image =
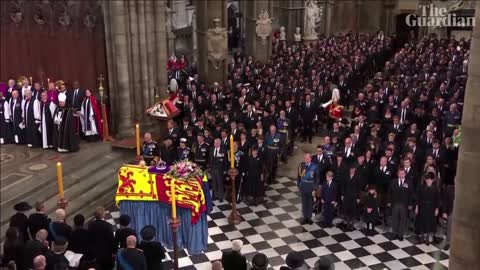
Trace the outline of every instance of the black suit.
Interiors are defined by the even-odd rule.
[[[388,166],[386,166],[386,168],[382,170],[381,166],[377,166],[374,170],[373,175],[374,175],[374,179],[370,179],[369,183],[374,184],[376,185],[379,192],[379,193],[383,193],[387,192],[391,181],[393,176],[393,171],[390,170]]]
[[[68,243],[68,249],[75,253],[83,254],[87,257],[89,257],[90,245],[90,238],[87,229],[83,228],[76,228],[71,232],[70,237],[70,239]]]
[[[313,101],[310,101],[307,105],[306,101],[303,105],[303,112],[302,116],[303,120],[303,129],[304,127],[303,134],[303,138],[304,140],[308,138],[309,141],[311,142],[313,135],[314,131],[313,130],[313,122],[315,118],[316,112],[316,107]]]
[[[30,233],[30,234],[33,238],[39,230],[43,229],[48,230],[49,225],[51,221],[49,217],[43,213],[41,213],[37,212],[30,215],[28,219],[28,225]]]
[[[32,269],[33,267],[33,260],[36,256],[40,255],[44,255],[45,256],[48,251],[48,247],[39,241],[37,240],[31,240],[26,243],[23,255],[24,268],[22,269]]]
[[[326,180],[322,187],[321,193],[321,197],[324,203],[323,204],[323,212],[324,218],[326,225],[331,225],[333,220],[334,215],[333,210],[334,210],[334,206],[332,203],[333,201],[337,201],[338,195],[338,190],[337,183],[333,181],[332,180],[330,184]]]
[[[97,261],[98,265],[100,265],[102,270],[112,269],[113,267],[112,255],[114,254],[114,238],[112,225],[106,221],[102,220],[95,219],[89,224],[88,229],[91,239],[91,250]]]
[[[233,251],[224,251],[222,257],[222,264],[224,269],[235,270],[246,270],[247,268],[247,264],[246,259],[244,256],[237,252]]]
[[[331,167],[331,161],[329,157],[325,154],[323,154],[320,158],[319,155],[312,155],[312,162],[318,164],[319,177],[321,185],[325,180],[326,175],[326,173]]]
[[[74,89],[69,90],[66,92],[67,100],[67,106],[80,110],[82,102],[85,97],[85,90],[81,88],[73,90]]]
[[[413,205],[413,199],[414,191],[412,183],[408,179],[404,179],[401,185],[399,179],[395,179],[390,183],[389,192],[389,197],[392,209],[392,230],[394,234],[403,237],[404,232],[408,229],[408,211],[407,207]]]

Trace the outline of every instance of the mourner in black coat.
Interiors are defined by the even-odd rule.
[[[108,270],[113,268],[113,263],[112,256],[114,253],[114,239],[113,228],[111,224],[104,220],[105,209],[101,207],[96,210],[95,219],[89,224],[88,229],[91,239],[91,250],[96,259],[97,263],[101,268],[101,269]]]
[[[138,248],[142,250],[145,257],[148,270],[162,270],[164,269],[162,261],[165,257],[166,250],[159,241],[153,241],[156,234],[156,228],[150,225],[147,225],[142,229],[140,233],[142,240],[138,246]]]
[[[368,193],[368,195],[366,196],[364,205],[365,207],[364,221],[365,221],[367,225],[367,229],[372,230],[369,232],[374,233],[374,230],[375,224],[378,218],[379,212],[379,206],[380,206],[376,191],[375,192],[375,188],[372,184],[372,186],[369,186]]]
[[[10,219],[9,227],[16,227],[18,230],[20,234],[20,239],[24,242],[28,241],[30,238],[30,236],[28,232],[28,218],[25,212],[30,210],[32,208],[28,203],[24,202],[20,202],[14,206],[14,210],[17,211]]]
[[[425,183],[420,186],[417,192],[415,213],[418,215],[416,220],[418,229],[423,242],[424,240],[427,244],[427,245],[431,242],[431,238],[436,231],[437,223],[437,217],[439,212],[440,198],[438,189],[433,183],[435,176],[433,173],[427,173],[424,177]]]

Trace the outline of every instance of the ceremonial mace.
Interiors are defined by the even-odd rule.
[[[235,179],[238,173],[238,172],[235,168],[235,164],[234,157],[235,159],[234,148],[234,142],[233,135],[230,135],[230,168],[228,172],[229,177],[230,175],[232,188],[231,194],[232,198],[232,209],[231,213],[227,219],[229,224],[233,225],[237,225],[241,223],[241,219],[239,214],[236,208],[236,194]]]
[[[103,135],[103,141],[114,141],[114,139],[110,136],[109,135],[109,131],[107,115],[106,110],[106,106],[104,102],[104,89],[103,84],[104,78],[102,74],[98,77],[99,85],[99,89],[101,108],[102,117]]]

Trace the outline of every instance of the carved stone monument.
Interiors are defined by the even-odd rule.
[[[301,42],[302,40],[302,36],[300,32],[301,32],[301,28],[300,27],[296,27],[296,31],[293,35],[294,37],[294,41],[297,42]]]
[[[213,20],[214,24],[214,28],[209,29],[207,33],[208,47],[207,45],[208,53],[208,59],[212,64],[215,69],[220,69],[220,67],[227,56],[227,51],[228,47],[227,42],[228,41],[227,36],[227,32],[226,28],[220,26],[220,19],[216,18]]]
[[[271,35],[272,31],[272,20],[269,15],[267,11],[268,10],[263,9],[259,14],[256,23],[256,33],[262,40],[261,42],[265,47],[267,38]]]
[[[304,19],[303,39],[307,41],[317,40],[318,38],[318,34],[316,30],[317,25],[320,21],[320,10],[315,0],[308,0],[305,2]]]
[[[281,41],[285,41],[286,39],[285,27],[283,26],[281,26],[280,31],[279,40]]]

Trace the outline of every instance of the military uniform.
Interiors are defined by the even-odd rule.
[[[293,149],[293,142],[291,139],[291,135],[292,133],[291,128],[291,124],[290,119],[286,118],[282,119],[283,118],[278,118],[277,121],[277,129],[280,134],[282,134],[282,140],[283,148],[282,146],[283,151],[281,153],[280,152],[282,161],[286,161],[287,159],[287,154],[290,154]]]
[[[298,176],[298,185],[300,192],[301,196],[302,208],[303,223],[312,223],[313,205],[313,193],[319,186],[319,171],[318,164],[311,162],[307,164],[303,162],[299,165]]]
[[[151,142],[147,143],[148,142],[143,142],[142,151],[142,157],[148,167],[150,165],[152,161],[158,161],[160,156],[160,148],[157,142],[152,140]]]
[[[177,159],[178,161],[182,161],[185,160],[190,159],[191,155],[191,149],[189,147],[185,147],[183,148],[179,146],[178,148],[177,146]]]
[[[209,144],[204,142],[200,146],[198,143],[194,143],[192,149],[193,161],[199,165],[202,169],[205,169],[207,165],[208,160],[209,148]]]
[[[266,182],[271,185],[276,177],[276,173],[278,162],[278,156],[282,151],[282,142],[281,144],[282,139],[280,133],[270,134],[268,132],[265,138],[266,148],[265,158],[266,168]]]

